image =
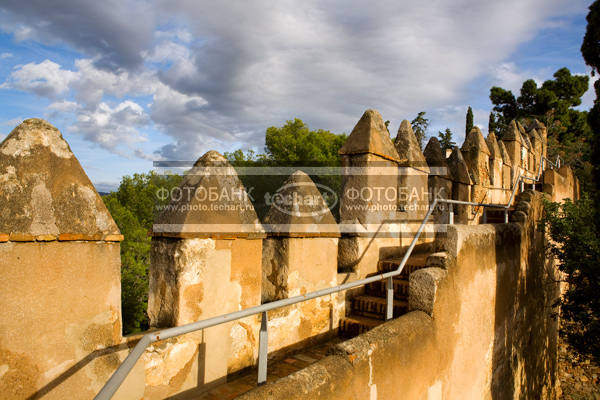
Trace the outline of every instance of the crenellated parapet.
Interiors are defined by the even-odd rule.
[[[319,188],[307,174],[294,171],[271,198],[271,207],[261,222],[257,217],[252,200],[233,166],[215,150],[205,153],[185,175],[180,186],[171,191],[171,201],[154,222],[150,253],[148,313],[152,330],[143,334],[156,336],[133,368],[115,399],[138,398],[197,397],[246,368],[256,367],[260,341],[267,341],[271,358],[337,333],[346,307],[367,289],[361,286],[268,311],[263,321],[260,313],[185,335],[167,339],[160,336],[163,328],[181,326],[257,306],[263,311],[266,304],[378,275],[399,264],[434,198],[441,201],[416,242],[417,259],[428,265],[415,285],[391,279],[394,290],[428,289],[419,294],[429,305],[438,301],[468,305],[474,297],[491,310],[487,316],[499,311],[486,296],[498,289],[492,269],[484,286],[475,274],[497,263],[506,272],[504,256],[515,265],[510,278],[520,282],[514,272],[522,267],[523,226],[510,224],[494,227],[451,226],[483,224],[482,207],[453,204],[451,215],[446,200],[506,204],[520,174],[535,178],[547,152],[547,129],[536,119],[527,129],[513,120],[501,141],[491,131],[485,140],[479,127],[470,131],[461,147],[446,154],[434,136],[422,152],[408,120],[403,120],[393,142],[379,112],[368,109],[360,119],[341,150],[340,221],[336,221]],[[25,120],[0,145],[0,327],[0,388],[7,398],[93,398],[141,337],[121,335],[119,229],[59,131],[44,120]],[[554,200],[578,197],[578,181],[570,167],[542,168],[543,190]],[[364,359],[353,360],[354,350],[333,355],[350,357],[344,368],[370,359],[372,351],[389,351],[383,346],[366,348]],[[472,321],[483,321],[479,305],[460,323],[465,332],[472,330]],[[443,276],[458,273],[465,276],[442,288]],[[382,303],[362,301],[365,314],[379,309]],[[475,290],[455,292],[456,282],[470,282]],[[439,324],[441,338],[447,338],[444,329],[454,330],[452,323]],[[268,323],[269,339],[259,334],[262,321]],[[386,283],[381,282],[368,290],[384,292]],[[488,341],[477,351],[490,355]],[[433,321],[448,313],[436,311]],[[455,262],[463,263],[459,268],[448,267]],[[519,199],[535,196],[527,191]],[[332,190],[325,198],[339,194]],[[389,343],[389,334],[380,343]]]

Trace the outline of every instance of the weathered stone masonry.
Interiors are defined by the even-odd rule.
[[[447,158],[433,139],[422,154],[408,121],[402,122],[394,145],[378,111],[366,111],[342,149],[342,194],[339,226],[325,205],[318,201],[302,209],[273,207],[261,225],[233,168],[215,151],[203,155],[183,180],[182,187],[209,187],[235,194],[227,198],[228,208],[207,211],[199,199],[173,201],[174,208],[158,217],[153,232],[150,276],[149,313],[153,329],[176,326],[377,274],[377,261],[403,253],[435,192],[444,198],[505,203],[519,174],[534,177],[547,148],[545,127],[536,121],[527,130],[513,121],[503,141],[490,132],[486,140],[477,127],[470,132],[463,145]],[[437,210],[418,246],[429,250],[428,267],[411,274],[409,302],[412,312],[337,346],[328,357],[298,373],[245,394],[244,398],[393,398],[466,399],[554,398],[557,327],[548,314],[558,289],[541,290],[556,271],[551,261],[542,257],[544,239],[533,227],[540,213],[540,193],[522,192],[511,224],[483,224],[480,207],[455,206],[455,225],[447,225],[448,209]],[[43,120],[25,120],[0,145],[0,398],[23,399],[93,398],[141,335],[121,335],[119,230],[59,131]],[[257,364],[259,315],[184,336],[157,342],[147,349],[115,397],[119,399],[193,397],[227,380],[227,376]],[[270,358],[336,332],[349,300],[362,291],[358,289],[285,308],[269,313]],[[578,197],[578,183],[570,168],[543,171],[543,191],[554,200]],[[310,178],[299,171],[287,180],[289,194],[321,198]],[[376,188],[395,188],[397,198],[358,198],[347,193],[376,192]],[[407,187],[426,196],[400,196]]]

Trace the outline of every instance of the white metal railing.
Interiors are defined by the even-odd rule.
[[[392,278],[401,274],[403,269],[427,223],[438,203],[449,203],[449,224],[454,224],[453,205],[466,205],[483,207],[483,219],[486,223],[486,207],[505,209],[505,223],[508,222],[508,212],[520,183],[522,192],[524,180],[532,180],[534,185],[539,179],[544,161],[548,161],[553,167],[560,167],[561,159],[558,155],[556,164],[543,157],[540,162],[540,167],[537,178],[527,177],[520,174],[513,188],[508,204],[498,204],[469,202],[447,199],[434,199],[398,267],[395,271],[388,272],[352,282],[290,298],[284,299],[215,317],[181,326],[169,328],[144,335],[96,396],[94,400],[107,400],[111,399],[148,346],[152,343],[197,331],[257,314],[262,316],[259,336],[258,385],[266,383],[267,375],[268,335],[268,311],[365,285],[370,283],[387,279],[386,288],[386,321],[393,318],[393,283]]]

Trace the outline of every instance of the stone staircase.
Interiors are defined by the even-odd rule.
[[[352,338],[370,330],[379,325],[385,322],[386,300],[386,280],[371,283],[365,286],[365,294],[355,297],[352,301],[352,309],[351,314],[341,318],[339,332],[340,336],[348,338]],[[422,254],[414,254],[410,256],[401,274],[393,278],[394,294],[393,317],[396,318],[408,312],[409,278],[410,273],[425,267],[427,258],[429,253]],[[401,262],[402,258],[395,258],[378,261],[378,272],[383,273],[393,271],[397,269]]]
[[[505,221],[505,214],[503,209],[489,208],[488,208],[486,212],[487,214],[487,223],[489,224],[500,223],[504,223]],[[514,209],[514,204],[513,206],[509,208],[508,212],[509,216],[513,213]]]

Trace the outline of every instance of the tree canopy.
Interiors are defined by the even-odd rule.
[[[555,72],[553,80],[547,80],[538,88],[537,83],[532,79],[527,80],[523,83],[518,99],[511,91],[498,87],[492,87],[490,93],[490,99],[494,105],[490,119],[490,128],[501,138],[504,134],[511,120],[515,119],[519,121],[537,119],[546,125],[549,135],[555,137],[558,143],[568,144],[580,138],[587,138],[590,132],[586,112],[579,111],[572,108],[581,104],[581,98],[588,88],[589,84],[589,77],[581,75],[572,75],[567,68],[562,68]]]
[[[287,123],[281,127],[271,127],[266,130],[265,141],[265,154],[266,158],[278,164],[284,164],[288,166],[299,165],[322,165],[337,166],[340,162],[339,150],[347,138],[345,134],[337,135],[328,131],[320,129],[312,132],[302,120],[297,119],[285,121]]]
[[[438,134],[440,145],[443,150],[452,149],[456,147],[456,143],[452,140],[452,133],[450,129],[451,128],[446,128],[445,132],[444,133],[440,132],[438,132]]]
[[[563,332],[571,344],[576,346],[581,353],[592,354],[600,359],[600,278],[598,272],[598,261],[600,257],[600,237],[598,229],[594,222],[598,219],[597,210],[589,197],[585,195],[575,204],[569,198],[562,204],[545,201],[544,216],[540,223],[541,229],[547,231],[552,239],[547,245],[548,255],[557,259],[560,271],[565,273],[567,285],[565,292],[555,305],[560,307],[560,315],[562,319]]]

